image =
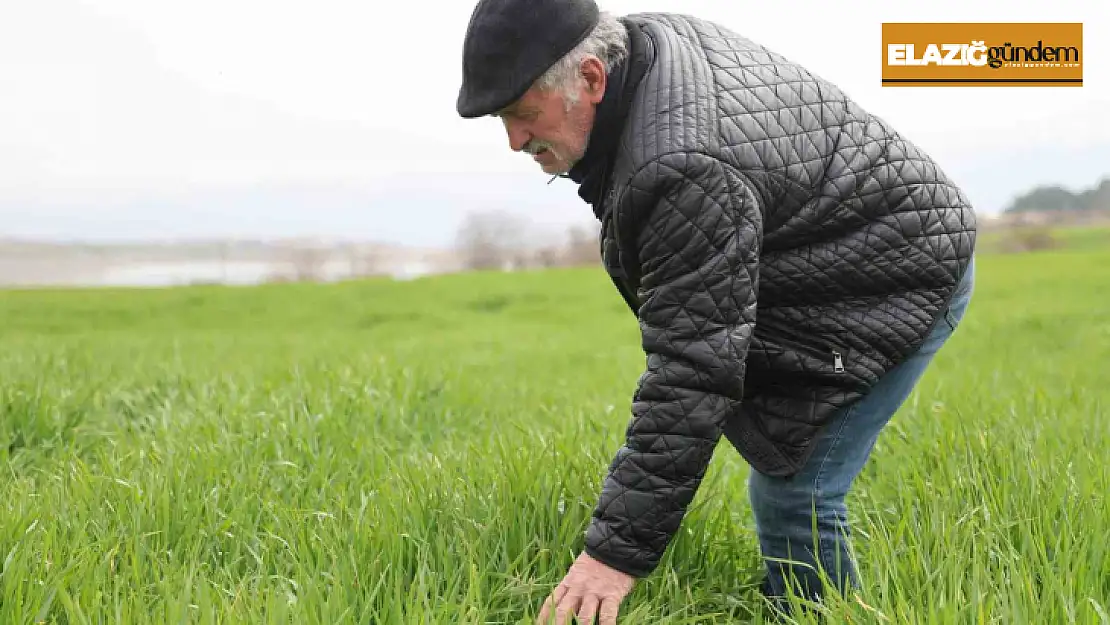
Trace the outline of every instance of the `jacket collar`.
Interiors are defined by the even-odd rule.
[[[596,216],[601,219],[602,196],[607,177],[611,169],[615,149],[619,141],[634,93],[648,66],[647,47],[639,37],[645,37],[636,25],[624,22],[629,34],[629,54],[623,62],[613,67],[608,74],[605,94],[597,108],[586,151],[583,156],[564,176],[579,184],[578,195],[586,202],[592,205]]]

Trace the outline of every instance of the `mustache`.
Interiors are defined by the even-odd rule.
[[[546,149],[555,153],[554,147],[549,142],[540,140],[531,140],[523,146],[522,151],[523,151],[533,156]]]

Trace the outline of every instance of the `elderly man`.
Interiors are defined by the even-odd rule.
[[[914,388],[933,356],[955,330],[971,298],[976,218],[966,196],[926,154],[835,86],[765,47],[707,20],[676,14],[638,14],[617,18],[601,12],[592,0],[481,0],[471,17],[463,48],[463,79],[456,106],[461,117],[499,116],[513,150],[530,153],[546,173],[571,178],[601,224],[601,256],[612,281],[639,321],[647,364],[631,403],[626,440],[613,459],[585,537],[584,550],[544,605],[540,615],[612,623],[634,580],[655,570],[697,490],[722,435],[750,465],[749,494],[767,574],[763,592],[778,601],[791,591],[813,600],[827,595],[817,571],[825,572],[841,592],[859,583],[849,550],[845,494],[865,463],[881,430]]]

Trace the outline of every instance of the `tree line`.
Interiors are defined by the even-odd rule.
[[[1003,212],[1010,213],[1069,211],[1110,211],[1110,176],[1106,176],[1095,186],[1077,191],[1073,191],[1060,185],[1044,185],[1038,186],[1023,194],[1016,197]]]
[[[471,270],[512,270],[590,265],[600,262],[599,227],[596,220],[570,226],[565,232],[557,233],[533,228],[523,217],[504,211],[493,210],[467,213],[457,231],[455,249],[463,268]]]

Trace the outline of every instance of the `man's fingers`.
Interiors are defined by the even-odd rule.
[[[570,619],[577,609],[581,601],[581,596],[573,594],[566,594],[556,608],[556,618],[555,625],[572,625]]]
[[[537,618],[536,625],[550,625],[554,609],[566,593],[568,589],[564,583],[560,583],[546,599]]]
[[[536,625],[549,625],[551,617],[551,611],[554,604],[554,595],[549,595],[543,604],[540,613],[537,618]]]
[[[602,599],[598,613],[598,625],[617,625],[617,619],[620,603],[620,599],[610,597]]]
[[[564,582],[557,585],[552,594],[554,603],[557,604],[561,602],[569,589],[568,585]]]
[[[581,605],[577,611],[576,617],[578,625],[593,625],[594,621],[599,605],[599,601],[598,597],[592,595],[587,597],[582,601]]]

